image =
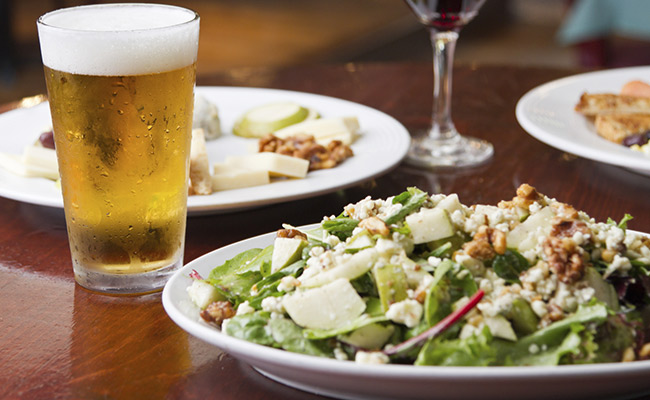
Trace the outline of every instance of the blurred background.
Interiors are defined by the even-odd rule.
[[[431,50],[427,33],[401,0],[162,0],[157,1],[192,8],[202,16],[198,66],[198,75],[243,68],[272,67],[319,63],[416,61],[431,60]],[[529,65],[560,68],[598,68],[629,65],[650,64],[650,52],[647,48],[647,17],[650,12],[650,0],[488,0],[477,18],[463,30],[456,51],[456,63]],[[43,13],[59,8],[92,3],[102,3],[110,1],[36,0],[0,0],[0,103],[44,92],[45,88],[35,22]],[[623,32],[615,25],[636,19],[646,28],[629,29]],[[614,18],[624,5],[633,6],[627,14]]]

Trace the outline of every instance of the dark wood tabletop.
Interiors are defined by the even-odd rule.
[[[166,316],[159,293],[136,297],[112,297],[88,292],[74,283],[63,210],[0,198],[0,399],[52,399],[65,398],[106,399],[145,398],[190,399],[312,399],[321,398],[273,382],[227,354],[185,333]],[[383,198],[400,192],[412,185],[432,193],[457,193],[464,204],[493,203],[513,197],[520,183],[529,183],[545,194],[573,205],[598,220],[619,219],[627,212],[634,216],[629,228],[650,232],[650,177],[582,158],[551,148],[528,135],[518,124],[515,117],[516,100],[536,85],[581,71],[499,66],[459,66],[454,70],[453,117],[457,128],[463,133],[488,140],[495,145],[495,156],[481,167],[453,172],[423,170],[402,165],[385,175],[350,188],[312,198],[232,213],[188,218],[185,262],[229,243],[278,229],[283,222],[299,225],[320,221],[323,215],[338,214],[345,205],[370,195]],[[198,78],[198,85],[246,86],[287,89],[321,94],[351,100],[390,114],[410,129],[426,127],[431,111],[431,66],[426,63],[309,65],[284,69],[242,69]],[[10,110],[15,104],[0,106],[0,111]]]

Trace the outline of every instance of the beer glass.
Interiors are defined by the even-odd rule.
[[[51,113],[64,202],[64,208],[75,279],[81,286],[94,291],[119,294],[147,293],[161,289],[170,275],[183,264],[188,176],[196,60],[198,45],[199,17],[195,12],[179,7],[150,4],[105,4],[67,8],[47,13],[39,18],[37,24]]]

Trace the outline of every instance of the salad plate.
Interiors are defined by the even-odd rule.
[[[314,196],[342,189],[381,175],[398,165],[406,154],[411,139],[405,127],[392,117],[375,109],[356,103],[331,97],[307,93],[272,89],[233,87],[196,87],[196,93],[218,106],[223,134],[220,138],[207,142],[207,150],[210,163],[221,162],[229,155],[246,154],[257,144],[255,140],[238,137],[231,134],[233,124],[240,115],[255,106],[278,101],[291,101],[316,110],[323,117],[357,116],[361,129],[360,137],[351,145],[355,155],[334,169],[311,171],[305,179],[282,180],[266,185],[223,191],[204,196],[188,196],[188,211],[190,215],[231,212],[243,209]],[[25,146],[31,145],[42,132],[51,129],[49,106],[46,101],[36,105],[13,110],[0,114],[0,137],[2,141],[1,151],[6,153],[21,154]],[[61,192],[52,181],[44,178],[23,178],[0,168],[0,196],[28,203],[59,208],[63,207]]]
[[[244,240],[216,250],[190,262],[173,276],[163,290],[162,299],[164,309],[175,323],[190,334],[227,352],[241,361],[249,364],[264,376],[286,385],[313,393],[345,399],[465,399],[469,398],[492,399],[548,398],[561,399],[602,399],[625,398],[650,392],[647,378],[650,374],[650,361],[580,365],[514,367],[454,367],[395,365],[371,365],[293,353],[260,345],[225,335],[214,327],[200,320],[198,309],[191,300],[187,291],[193,280],[190,276],[193,270],[206,277],[212,269],[247,249],[262,248],[273,243],[276,232]],[[309,230],[315,226],[306,226],[299,229]]]
[[[633,80],[643,80],[650,81],[650,67],[645,66],[598,71],[571,76],[546,83],[527,92],[518,102],[516,108],[516,118],[523,129],[538,140],[558,149],[592,160],[633,170],[646,175],[650,175],[650,158],[644,154],[607,140],[598,135],[592,122],[573,109],[583,93],[619,93],[624,84]]]

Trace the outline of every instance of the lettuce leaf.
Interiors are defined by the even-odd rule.
[[[414,365],[464,366],[484,366],[495,365],[498,356],[496,348],[492,346],[493,341],[489,329],[486,327],[479,333],[463,339],[445,340],[441,337],[429,341],[421,348]]]

